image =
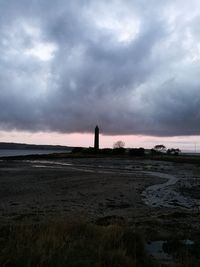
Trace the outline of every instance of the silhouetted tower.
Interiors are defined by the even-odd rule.
[[[94,147],[97,151],[99,148],[99,127],[97,126],[96,125],[95,130],[94,144]]]

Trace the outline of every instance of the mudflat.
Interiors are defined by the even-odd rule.
[[[84,216],[92,221],[108,216],[118,216],[124,218],[128,221],[140,223],[164,216],[170,216],[177,212],[184,214],[189,214],[196,217],[199,213],[200,205],[199,195],[200,168],[198,165],[186,164],[179,164],[175,163],[150,160],[140,160],[117,158],[78,158],[76,159],[42,160],[4,160],[0,161],[0,223],[13,223],[24,220],[37,221],[49,220],[49,218],[71,216]],[[187,215],[183,220],[188,220]]]
[[[94,230],[107,231],[109,241],[111,232],[110,228],[128,230],[131,235],[138,234],[142,245],[139,251],[144,251],[144,255],[140,256],[143,260],[152,259],[155,264],[151,266],[182,266],[199,266],[200,262],[199,256],[200,242],[200,191],[200,168],[199,164],[178,163],[146,159],[137,159],[104,157],[98,158],[75,158],[55,159],[47,157],[41,160],[37,159],[0,160],[0,223],[2,247],[6,247],[13,251],[13,246],[21,246],[21,240],[27,244],[30,237],[34,238],[27,247],[31,248],[36,236],[41,240],[40,236],[36,230],[41,228],[43,233],[46,226],[51,230],[47,235],[48,239],[52,237],[49,233],[57,231],[55,225],[62,225],[69,226],[75,217],[75,231],[83,230],[76,222],[88,221],[87,229],[92,229],[88,236],[93,236]],[[4,235],[9,232],[10,243],[7,245],[8,236]],[[61,241],[66,233],[61,231]],[[4,256],[10,260],[10,252]],[[76,242],[80,241],[80,231]],[[120,228],[115,228],[116,224],[120,224]],[[13,256],[13,262],[19,257]],[[29,225],[31,230],[25,230]],[[76,256],[80,254],[78,249]],[[99,235],[94,238],[95,242]],[[115,235],[117,241],[119,236]],[[64,224],[59,222],[64,220]],[[86,234],[85,229],[82,234]],[[25,233],[29,233],[27,238]],[[107,225],[112,227],[103,227]],[[65,254],[70,251],[66,250]]]

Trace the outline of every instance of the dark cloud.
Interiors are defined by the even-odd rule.
[[[93,130],[94,125],[99,124],[104,134],[140,134],[162,136],[185,135],[192,135],[200,133],[199,121],[200,117],[199,105],[200,101],[199,75],[200,43],[198,28],[200,16],[198,1],[175,1],[145,0],[126,1],[126,5],[123,0],[102,1],[78,0],[72,1],[2,0],[0,6],[0,129],[5,130],[13,129],[30,131],[85,132],[89,132]]]

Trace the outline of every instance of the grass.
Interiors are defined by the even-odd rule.
[[[120,221],[118,225],[116,218],[113,222],[106,220],[104,225],[101,220],[99,224],[89,223],[81,219],[73,219],[61,221],[35,224],[22,224],[6,226],[1,226],[0,231],[0,267],[30,267],[34,266],[43,267],[59,267],[63,266],[72,267],[160,267],[165,265],[152,260],[146,253],[144,249],[145,245],[142,235],[137,232],[134,227],[127,226]],[[173,267],[195,267],[200,266],[199,249],[199,245],[188,247],[184,246],[180,241],[180,237],[175,238],[175,235],[167,244],[166,250],[173,256],[174,262]]]
[[[149,260],[144,251],[144,245],[140,236],[129,227],[112,224],[114,225],[102,226],[85,222],[82,220],[73,220],[69,221],[54,222],[43,224],[33,225],[26,225],[24,224],[12,226],[5,226],[0,229],[0,266],[12,267],[19,266],[48,266],[87,267],[91,266],[96,267],[111,267],[154,266]]]
[[[163,161],[179,163],[184,163],[195,164],[199,165],[200,163],[200,156],[198,155],[177,155],[179,156],[163,154],[164,155],[150,155],[152,154],[141,156],[137,156],[126,154],[117,155],[113,154],[95,153],[96,154],[85,153],[79,152],[81,153],[55,153],[51,154],[35,155],[15,156],[5,157],[0,157],[1,160],[5,160],[9,161],[14,160],[54,160],[66,159],[91,158],[114,158],[112,159],[120,158],[121,160],[125,159],[138,160],[150,160]]]

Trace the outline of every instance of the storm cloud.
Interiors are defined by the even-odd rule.
[[[200,131],[200,34],[199,26],[200,20],[200,2],[195,0],[170,0],[166,1],[158,0],[114,0],[110,1],[84,0],[0,0],[0,130],[23,130],[32,132],[43,131],[54,131],[62,133],[85,132],[93,131],[94,125],[99,124],[103,134],[137,134],[161,136],[198,135]]]

